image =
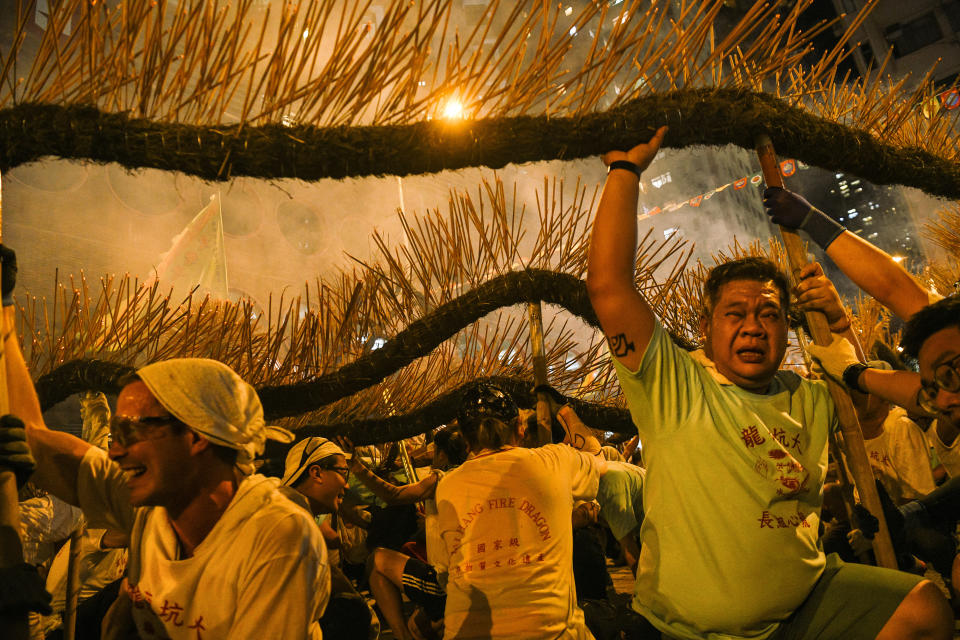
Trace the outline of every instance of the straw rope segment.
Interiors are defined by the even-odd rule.
[[[238,176],[314,180],[390,174],[402,176],[481,166],[500,168],[510,163],[573,159],[599,155],[608,149],[628,149],[638,140],[648,138],[660,123],[672,125],[666,147],[733,144],[750,150],[756,131],[776,132],[780,152],[821,168],[850,173],[878,184],[903,184],[946,198],[960,198],[960,163],[919,148],[900,148],[883,142],[869,133],[826,120],[767,94],[743,90],[691,89],[639,98],[613,110],[577,117],[519,116],[451,123],[440,120],[403,125],[319,128],[303,126],[205,127],[130,119],[124,115],[103,113],[93,108],[23,105],[0,112],[0,171],[47,156],[118,163],[130,169],[146,167],[188,173],[209,180],[226,180]]]
[[[849,172],[880,184],[900,182],[946,197],[960,197],[956,120],[960,111],[928,113],[937,92],[930,72],[917,82],[883,76],[889,56],[865,80],[839,76],[838,65],[850,52],[854,32],[877,3],[873,0],[848,21],[836,47],[810,64],[811,39],[836,21],[802,31],[796,20],[813,1],[756,3],[720,40],[713,29],[723,1],[644,2],[587,3],[578,15],[562,16],[562,6],[548,2],[508,4],[493,0],[464,34],[452,26],[454,3],[442,0],[391,1],[377,20],[366,3],[289,3],[257,13],[251,0],[228,4],[202,1],[109,4],[70,0],[50,3],[48,23],[28,71],[16,66],[33,13],[32,1],[18,0],[19,17],[11,51],[0,52],[0,169],[48,155],[182,171],[215,180],[240,175],[307,179],[382,174],[404,175],[479,165],[498,167],[513,162],[579,157],[630,145],[664,121],[674,125],[668,143],[676,146],[736,144],[750,149],[757,130],[774,133],[778,150],[817,166]],[[437,120],[450,100],[457,100],[468,120],[453,124]]]

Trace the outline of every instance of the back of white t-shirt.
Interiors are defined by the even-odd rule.
[[[442,542],[438,571],[448,573],[445,638],[591,638],[576,600],[572,569],[572,536],[571,513],[574,499],[593,499],[598,489],[599,474],[596,459],[564,445],[550,445],[536,449],[514,448],[473,458],[442,478],[437,489],[438,526]]]

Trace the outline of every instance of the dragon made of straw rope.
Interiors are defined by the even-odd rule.
[[[491,3],[460,27],[450,0],[391,1],[374,20],[364,3],[286,3],[277,15],[260,12],[247,0],[230,7],[204,0],[123,4],[122,9],[80,0],[65,0],[48,8],[47,23],[29,65],[16,65],[31,25],[32,0],[19,0],[12,47],[0,53],[0,170],[49,155],[187,172],[215,181],[240,176],[313,180],[379,174],[404,175],[475,166],[503,167],[506,163],[576,158],[634,145],[659,124],[672,124],[667,146],[733,144],[752,149],[757,133],[770,133],[779,150],[813,165],[855,174],[879,184],[903,183],[943,197],[960,198],[956,123],[958,111],[940,111],[932,69],[914,85],[884,76],[889,56],[866,78],[843,77],[839,68],[877,0],[869,0],[857,14],[803,28],[799,19],[813,0],[758,2],[721,36],[715,28],[723,1],[586,3],[575,16],[554,3]],[[833,48],[810,63],[813,37],[842,23],[845,28]],[[472,120],[443,120],[443,104],[456,97]]]
[[[531,116],[501,117],[451,123],[439,120],[400,125],[340,127],[284,126],[203,126],[155,122],[87,107],[26,104],[0,111],[0,171],[47,156],[118,163],[130,169],[147,167],[193,174],[208,180],[225,180],[238,176],[311,180],[379,175],[403,176],[480,166],[500,168],[508,164],[596,156],[613,148],[626,149],[649,137],[658,124],[672,125],[664,146],[680,148],[696,145],[735,145],[752,150],[758,132],[771,132],[779,152],[821,168],[851,173],[877,184],[904,184],[945,198],[960,198],[960,164],[919,148],[895,147],[864,131],[819,117],[767,94],[743,89],[685,89],[642,97],[608,111],[568,117]]]
[[[495,384],[509,393],[521,407],[530,408],[535,406],[536,398],[532,391],[534,384],[532,379],[494,376],[476,379],[440,395],[422,407],[404,414],[380,419],[362,419],[333,424],[315,425],[303,425],[296,430],[299,437],[320,436],[329,438],[344,435],[357,444],[371,444],[401,440],[424,433],[440,425],[448,423],[456,418],[464,388],[483,382]],[[628,410],[568,397],[567,402],[577,413],[584,423],[598,429],[628,436],[636,435],[636,430]],[[287,448],[279,445],[269,445],[267,455]]]
[[[526,302],[542,301],[560,306],[595,328],[599,324],[588,300],[585,283],[571,275],[540,270],[524,270],[499,276],[439,307],[424,317],[412,323],[383,346],[329,374],[299,383],[258,389],[267,420],[271,420],[306,413],[372,386],[415,360],[429,353],[441,343],[485,315],[500,308]],[[450,420],[455,414],[456,392],[449,392],[422,408],[405,415],[376,420],[356,420],[336,425],[302,427],[313,433],[348,435],[357,443],[383,442],[418,434]],[[87,390],[115,393],[119,391],[119,380],[134,370],[130,366],[96,360],[75,360],[64,364],[37,380],[36,385],[42,408],[46,410],[74,393]],[[588,421],[593,418],[606,429],[625,432],[630,423],[624,410],[578,402],[578,409]],[[515,381],[507,384],[517,398],[531,397],[532,381]]]

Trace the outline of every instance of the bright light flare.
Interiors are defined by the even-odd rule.
[[[461,102],[455,98],[449,100],[443,108],[443,117],[447,119],[464,119],[464,108]]]
[[[893,255],[895,256],[891,256],[892,260],[897,263],[901,263],[905,260],[905,256],[901,255]]]

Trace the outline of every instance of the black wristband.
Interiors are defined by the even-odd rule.
[[[814,242],[824,250],[840,235],[846,230],[846,228],[815,207],[812,207],[799,227],[806,232]]]
[[[639,166],[632,162],[624,160],[612,161],[608,166],[608,173],[615,169],[624,169],[630,171],[636,175],[639,181],[641,170]]]
[[[865,390],[859,385],[859,379],[864,370],[865,370],[871,367],[866,363],[858,363],[860,362],[849,365],[844,371],[842,377],[843,383],[850,389],[865,394],[869,392]]]

